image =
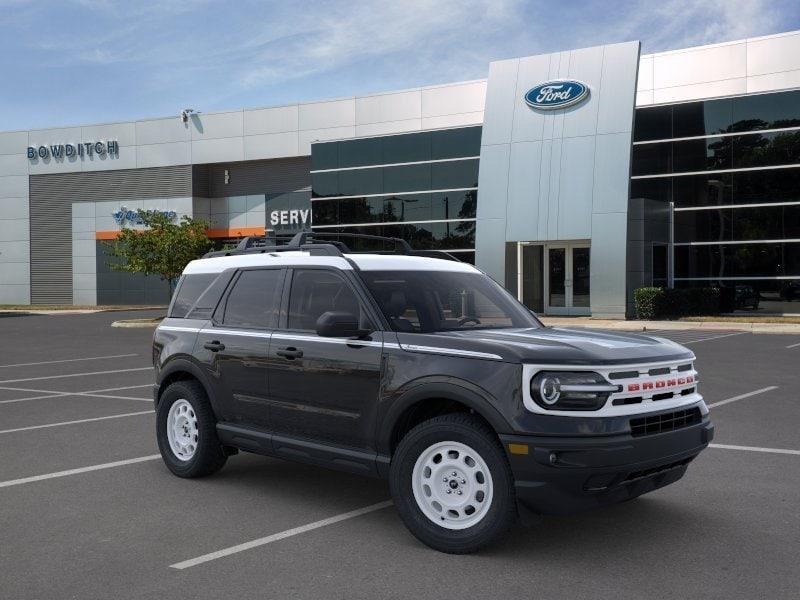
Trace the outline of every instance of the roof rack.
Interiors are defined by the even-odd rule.
[[[454,261],[457,262],[462,262],[459,258],[443,250],[416,250],[411,247],[406,240],[400,238],[365,234],[349,233],[310,231],[305,231],[296,235],[293,239],[297,239],[301,235],[305,236],[301,239],[306,239],[323,236],[343,237],[347,238],[376,241],[391,242],[394,246],[393,250],[387,251],[355,251],[351,250],[345,246],[345,252],[353,254],[365,253],[376,254],[396,254],[414,256],[424,256]],[[338,243],[333,241],[325,242],[326,243]]]
[[[278,245],[278,239],[286,239],[290,236],[253,236],[245,237],[232,249],[208,252],[203,258],[207,258],[256,253],[266,253],[296,251],[306,251],[313,255],[342,256],[346,253],[350,254],[365,253],[352,251],[347,245],[338,240],[329,240],[322,242],[317,242],[314,238],[332,236],[376,241],[391,242],[394,246],[393,251],[374,251],[368,253],[377,254],[394,254],[420,256],[425,256],[461,262],[458,258],[444,251],[434,250],[414,250],[405,240],[398,238],[364,234],[329,232],[317,232],[304,230],[291,237],[286,244]]]

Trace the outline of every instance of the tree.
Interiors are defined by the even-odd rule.
[[[212,243],[206,232],[208,225],[205,221],[193,219],[184,215],[177,224],[169,215],[156,211],[147,211],[139,209],[137,223],[144,225],[144,229],[123,228],[115,241],[106,244],[109,255],[119,259],[108,263],[111,269],[147,275],[156,275],[168,282],[170,298],[175,284],[188,262],[200,257],[212,248]]]

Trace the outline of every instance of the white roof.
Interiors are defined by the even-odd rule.
[[[247,254],[200,259],[190,262],[184,270],[184,274],[215,273],[234,268],[261,266],[329,266],[345,270],[352,270],[352,264],[343,257],[311,255],[308,251],[284,251],[283,252]],[[362,270],[368,271],[379,270],[412,271],[417,270],[463,272],[480,272],[470,264],[435,258],[418,256],[370,254],[346,254],[345,257],[352,260]]]

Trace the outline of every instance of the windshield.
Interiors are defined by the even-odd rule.
[[[362,276],[393,329],[399,332],[426,333],[483,329],[540,327],[538,320],[506,291],[489,277],[481,273],[437,271],[361,271]]]

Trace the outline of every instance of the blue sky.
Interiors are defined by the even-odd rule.
[[[121,3],[108,0],[0,0],[0,130],[107,122],[176,114],[184,106],[203,111],[260,106],[345,96],[487,77],[488,63],[492,60],[640,38],[645,53],[800,29],[800,3],[796,0],[518,0],[294,1],[129,0]]]

